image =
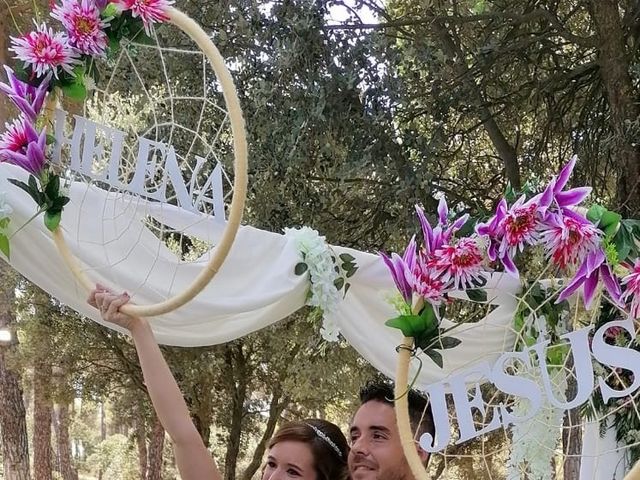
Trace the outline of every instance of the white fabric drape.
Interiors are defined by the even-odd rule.
[[[625,454],[624,445],[620,445],[616,440],[615,428],[611,427],[607,428],[603,437],[600,436],[600,425],[596,422],[589,422],[584,425],[583,436],[583,444],[580,473],[580,478],[586,480],[623,480],[630,467]]]
[[[73,183],[70,189],[71,200],[63,214],[62,227],[71,250],[86,268],[90,278],[113,287],[131,292],[135,301],[142,304],[155,303],[187,287],[202,267],[203,262],[180,264],[175,257],[143,224],[150,215],[163,224],[215,245],[224,225],[218,220],[189,213],[170,206],[133,199],[121,193],[115,194],[81,183]],[[294,242],[285,236],[245,226],[241,228],[228,258],[219,272],[207,288],[191,302],[178,310],[152,320],[151,324],[159,342],[172,345],[193,346],[216,344],[234,339],[267,326],[294,312],[304,305],[308,288],[307,277],[294,274],[294,267],[300,260]],[[394,285],[385,267],[377,255],[336,247],[336,253],[349,252],[355,257],[359,270],[351,280],[351,287],[334,316],[344,336],[368,361],[385,374],[393,376],[395,364],[395,347],[400,341],[400,333],[383,325],[395,313],[386,298],[394,292]],[[494,274],[487,285],[490,302],[496,305],[496,309],[480,322],[461,326],[452,333],[463,341],[460,346],[445,352],[443,371],[430,363],[424,367],[418,384],[426,385],[477,361],[490,359],[511,348],[514,338],[511,325],[519,283],[504,274]],[[86,293],[81,290],[62,261],[40,217],[29,223],[12,238],[11,264],[29,279],[70,307],[96,321],[101,321],[97,312],[85,303]],[[11,228],[18,229],[35,211],[35,204],[27,194],[7,182],[7,178],[27,179],[24,171],[7,164],[0,164],[0,191],[6,191],[14,211]]]

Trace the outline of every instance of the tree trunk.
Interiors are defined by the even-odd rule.
[[[8,367],[6,363],[6,357],[18,344],[14,329],[12,327],[15,289],[17,277],[15,273],[4,261],[0,260],[0,277],[2,281],[0,288],[0,329],[8,329],[12,334],[12,341],[8,344],[0,344],[0,428],[2,448],[4,477],[5,480],[30,480],[30,473],[28,439],[26,421],[26,413],[19,375]],[[0,56],[5,52],[0,51]]]
[[[104,401],[99,403],[100,413],[100,425],[101,441],[105,440],[107,436],[106,427],[107,427],[106,422],[106,418]],[[98,480],[102,480],[103,474],[101,467],[98,472]]]
[[[266,428],[255,450],[252,460],[241,476],[241,480],[251,480],[260,467],[266,448],[268,440],[272,437],[279,418],[282,412],[287,406],[289,402],[287,398],[281,400],[281,394],[279,392],[273,395],[270,405],[268,418]]]
[[[50,382],[52,371],[51,365],[44,359],[39,359],[34,366],[34,417],[33,434],[34,456],[34,480],[52,480],[52,467],[51,434],[52,404],[50,394],[51,387]]]
[[[78,476],[77,471],[73,468],[71,450],[71,446],[69,434],[69,406],[65,404],[57,405],[54,427],[56,432],[57,448],[57,454],[60,474],[63,480],[78,480]]]
[[[148,453],[148,464],[146,480],[161,480],[162,467],[163,463],[163,451],[165,436],[165,431],[159,420],[156,417],[153,427],[150,438]]]
[[[140,478],[143,480],[147,477],[147,464],[148,460],[147,456],[146,433],[146,428],[142,410],[140,407],[135,423],[135,435],[138,451],[138,457],[140,474]]]
[[[625,217],[636,217],[640,212],[640,142],[638,142],[638,128],[637,123],[640,116],[640,98],[634,88],[630,73],[630,64],[627,52],[625,34],[620,16],[619,4],[618,0],[591,0],[591,13],[599,36],[598,53],[600,73],[607,95],[610,112],[610,123],[615,135],[615,146],[614,157],[618,172],[617,191],[618,208]],[[635,123],[636,129],[629,128]]]
[[[582,424],[580,416],[580,407],[565,412],[562,435],[564,461],[563,468],[563,480],[579,480],[580,474],[582,447]],[[566,367],[568,371],[566,394],[567,399],[575,398],[577,391],[577,381],[575,375],[574,361],[573,356],[570,356],[567,361]]]
[[[33,412],[34,417],[33,430],[34,465],[34,480],[52,480],[52,418],[53,410],[52,393],[54,385],[52,380],[53,374],[52,360],[53,348],[51,342],[51,328],[49,321],[51,315],[50,298],[48,294],[34,285],[30,285],[29,290],[33,291],[32,300],[34,307],[34,327],[31,332],[30,341],[35,349],[35,354],[33,360]]]
[[[234,373],[229,377],[233,383],[232,387],[233,395],[231,409],[231,424],[229,430],[229,436],[225,458],[224,480],[236,480],[236,470],[240,446],[242,426],[242,422],[245,412],[245,404],[247,392],[247,376],[245,375],[246,363],[242,349],[242,344],[239,342],[226,348],[225,359],[230,371]]]

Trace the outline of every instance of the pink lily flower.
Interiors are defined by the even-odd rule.
[[[0,161],[4,161],[18,166],[39,177],[46,164],[46,131],[45,129],[39,134],[27,119],[20,119],[11,124],[6,124],[7,130],[0,139]]]
[[[397,253],[392,253],[390,257],[383,253],[380,254],[385,264],[391,273],[395,283],[406,303],[411,304],[412,300],[412,288],[409,280],[416,264],[416,251],[417,247],[415,237],[413,236],[401,258]]]
[[[559,303],[565,300],[581,287],[583,287],[583,297],[585,308],[589,310],[592,304],[600,277],[612,301],[618,305],[622,305],[622,295],[621,288],[617,280],[614,276],[604,254],[603,250],[599,248],[588,255],[586,259],[576,273],[575,277],[561,292],[555,303]]]
[[[31,122],[35,122],[43,107],[50,81],[50,76],[45,78],[37,88],[19,80],[15,75],[14,71],[8,66],[4,65],[9,84],[0,83],[0,90],[8,96],[16,106],[27,118]]]

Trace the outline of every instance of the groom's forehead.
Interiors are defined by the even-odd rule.
[[[351,429],[364,429],[379,428],[390,429],[395,423],[395,414],[393,406],[383,402],[372,400],[361,405],[354,414],[351,420]]]

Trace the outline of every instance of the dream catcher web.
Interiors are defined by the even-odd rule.
[[[92,279],[107,279],[108,283],[126,290],[143,304],[161,302],[182,292],[212,258],[226,226],[226,219],[234,193],[232,176],[237,145],[223,87],[207,56],[190,37],[175,25],[165,24],[151,31],[150,37],[139,33],[143,41],[124,41],[116,54],[94,63],[95,82],[83,107],[82,115],[96,126],[58,111],[56,115],[57,128],[64,124],[64,135],[57,133],[60,146],[59,156],[63,167],[69,167],[69,159],[74,156],[72,137],[82,135],[81,168],[66,169],[71,178],[73,200],[65,210],[63,226],[74,225],[64,231],[66,240],[84,255],[78,265],[80,275]],[[91,153],[85,153],[93,144],[97,146]],[[85,221],[92,219],[91,228]],[[96,214],[102,219],[95,223]]]
[[[460,418],[450,388],[446,389],[447,414],[450,427],[450,437],[445,448],[431,455],[427,478],[458,479],[472,471],[475,478],[496,479],[542,479],[597,478],[594,472],[610,474],[610,478],[624,478],[625,473],[640,457],[640,432],[632,427],[640,424],[639,392],[636,388],[629,395],[604,402],[598,384],[598,376],[612,389],[621,390],[631,387],[634,379],[631,371],[606,365],[591,357],[594,382],[587,400],[570,409],[560,408],[550,402],[544,388],[545,376],[557,402],[568,403],[587,391],[578,387],[578,368],[570,344],[560,336],[594,325],[588,337],[588,346],[592,346],[595,331],[606,323],[624,320],[628,316],[602,296],[600,306],[597,299],[591,310],[585,310],[581,298],[574,297],[555,318],[548,318],[549,310],[544,306],[553,305],[557,298],[559,287],[550,281],[543,282],[549,288],[538,293],[535,301],[531,291],[538,286],[530,286],[517,296],[517,311],[511,327],[505,329],[505,338],[515,338],[514,351],[527,351],[537,343],[548,339],[549,345],[534,352],[530,350],[528,363],[513,357],[502,365],[506,374],[534,382],[543,394],[538,409],[526,398],[504,393],[490,379],[484,378],[477,391],[474,384],[480,376],[469,375],[466,387],[469,400],[482,396],[482,409],[471,408],[474,431],[487,431],[467,441],[457,443],[461,436]],[[484,325],[476,322],[478,318],[486,317],[495,308],[485,304],[456,300],[447,311],[448,318],[455,318],[461,329],[482,337]],[[617,325],[604,329],[603,339],[609,345],[638,350],[638,345],[628,332]],[[408,373],[410,381],[420,368],[437,368],[426,354],[419,350],[414,353]],[[486,351],[484,358],[474,358],[463,370],[469,369],[485,360],[492,364],[502,352]],[[531,417],[526,420],[506,426],[501,407],[515,417]],[[542,371],[537,351],[544,352],[546,368]],[[576,355],[592,355],[588,350]],[[445,328],[454,323],[444,320]],[[412,439],[419,443],[419,434]],[[450,334],[455,336],[455,327]]]

